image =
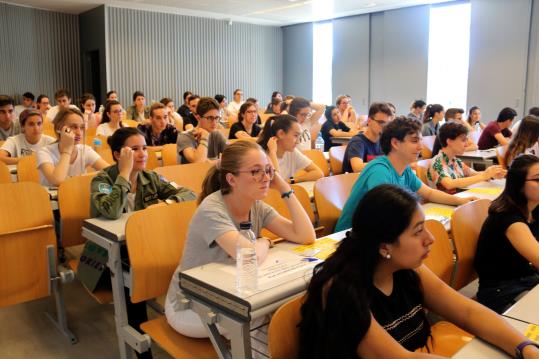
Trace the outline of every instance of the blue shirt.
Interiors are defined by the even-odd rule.
[[[331,136],[330,132],[332,129],[339,130],[346,132],[350,132],[350,128],[345,124],[341,121],[339,121],[336,125],[332,120],[328,120],[322,125],[321,130],[322,137],[324,141],[324,150],[325,152],[329,151],[330,146],[331,147],[339,145],[337,144],[333,144],[331,140]]]
[[[413,172],[408,165],[401,176],[398,174],[389,160],[386,155],[375,159],[368,163],[361,173],[358,179],[354,185],[335,228],[335,232],[348,229],[352,227],[352,221],[354,213],[358,204],[366,193],[373,188],[383,184],[391,184],[400,186],[415,192],[419,190],[423,183],[419,179]]]
[[[353,172],[351,164],[351,159],[355,157],[361,158],[364,163],[366,163],[372,160],[376,157],[383,155],[379,142],[373,142],[366,137],[362,132],[360,134],[353,136],[349,142],[344,155],[343,162],[343,172]]]

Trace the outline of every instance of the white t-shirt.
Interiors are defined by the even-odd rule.
[[[312,161],[302,153],[296,147],[293,152],[286,151],[282,158],[278,159],[279,165],[280,173],[283,179],[287,179],[294,176],[296,172],[310,165]]]
[[[115,130],[110,127],[108,122],[106,123],[105,123],[98,125],[96,131],[96,135],[101,135],[107,137],[114,135],[112,134],[117,130]]]
[[[69,166],[68,177],[72,177],[86,173],[86,166],[92,166],[98,159],[102,158],[90,147],[82,144],[76,144],[77,156],[74,162]],[[54,143],[41,148],[37,153],[37,166],[39,170],[43,163],[49,163],[56,166],[60,159],[58,143]],[[41,170],[40,171],[40,183],[44,186],[53,186],[46,179]]]
[[[35,144],[30,144],[26,139],[25,134],[19,134],[14,136],[7,138],[6,142],[2,145],[1,149],[7,151],[11,157],[16,158],[25,156],[30,155],[35,152],[39,151],[39,149],[52,143],[55,141],[55,138],[46,135],[42,135],[40,141]]]
[[[55,106],[48,110],[46,117],[52,122],[58,113],[60,109],[58,105]],[[76,109],[81,110],[76,106],[71,104],[70,103],[69,108],[74,109]]]
[[[228,105],[227,107],[228,111],[235,114],[236,115],[238,114],[241,106],[244,102],[238,103],[234,101],[231,101]]]
[[[298,143],[296,147],[299,151],[310,150],[312,145],[311,128],[311,123],[307,121],[306,121],[301,124],[300,123],[301,129],[301,133],[298,139]]]

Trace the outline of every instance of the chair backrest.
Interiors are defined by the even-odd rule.
[[[116,162],[113,158],[112,152],[110,148],[99,148],[95,151],[101,156],[101,158],[111,165],[116,163]]]
[[[62,244],[65,248],[85,243],[86,239],[82,235],[82,225],[84,220],[90,217],[90,190],[91,182],[96,173],[72,177],[67,179],[61,183],[58,189],[58,204],[61,220],[61,234]]]
[[[128,220],[126,226],[126,240],[132,274],[131,300],[135,303],[164,295],[167,291],[172,276],[180,261],[182,254],[189,224],[197,206],[195,201],[174,203],[167,206],[158,206],[135,212]],[[167,223],[166,227],[162,223]]]
[[[175,144],[167,144],[163,146],[162,145],[161,156],[162,162],[162,166],[169,166],[176,165],[178,164],[177,159],[177,145]]]
[[[427,177],[427,173],[431,163],[431,159],[424,159],[426,160],[421,160],[417,161],[416,171],[417,175],[421,181],[427,185],[428,185]]]
[[[316,181],[314,188],[314,197],[319,217],[319,225],[324,226],[324,234],[329,234],[333,233],[334,228],[344,206],[349,196],[353,186],[359,175],[358,173],[349,173],[322,178]]]
[[[280,359],[297,358],[299,351],[299,330],[297,326],[301,320],[301,313],[300,311],[304,296],[300,296],[282,305],[273,315],[268,328],[268,338],[269,354],[272,359]]]
[[[148,148],[147,153],[148,155],[146,165],[146,169],[151,170],[153,170],[161,166],[157,157],[157,152],[161,151],[161,149],[154,149]]]
[[[346,148],[348,144],[340,146],[334,146],[329,149],[329,165],[331,168],[331,173],[334,175],[340,175],[342,172],[342,165],[344,158],[344,153],[346,152]]]
[[[465,286],[477,277],[473,265],[479,234],[483,224],[488,214],[488,209],[490,205],[491,201],[487,199],[483,199],[464,204],[455,209],[451,221],[452,234],[457,254],[457,268],[453,287],[457,290]]]
[[[6,164],[5,163],[0,161],[0,184],[7,183],[12,183],[10,171]]]
[[[39,172],[37,168],[37,158],[34,152],[31,156],[25,156],[20,158],[17,164],[17,176],[19,182],[32,182],[39,183]]]
[[[272,113],[270,114],[262,113],[264,114],[260,114],[261,122],[263,126],[267,120],[272,117],[276,116],[276,115]]]
[[[275,209],[279,214],[288,219],[291,219],[291,215],[285,202],[281,197],[278,191],[274,189],[270,189],[264,201]],[[306,189],[300,185],[295,184],[290,187],[294,190],[296,197],[302,206],[309,217],[310,221],[314,224],[315,220],[315,217],[313,209],[311,205],[311,201],[308,193]],[[261,233],[262,236],[265,236],[273,239],[278,237],[276,235],[265,229],[263,229]]]
[[[430,136],[426,136],[422,137],[421,144],[422,142],[422,147],[421,154],[423,159],[428,159],[432,157],[432,153],[434,144],[436,138],[435,134]]]
[[[45,189],[36,183],[20,182],[21,183],[1,184],[0,189],[0,214],[0,271],[2,278],[0,282],[0,307],[16,304],[48,296],[50,292],[49,265],[47,251],[48,246],[56,247],[52,211],[49,196]]]
[[[230,131],[230,128],[218,128],[217,131],[221,132],[221,134],[225,137],[223,138],[228,139]]]
[[[127,127],[137,128],[135,127],[137,127],[139,123],[137,121],[128,119],[122,119],[122,124]]]
[[[505,162],[505,156],[507,149],[508,146],[506,145],[502,146],[500,146],[496,148],[496,154],[497,160],[499,165],[506,169],[507,168],[507,164]]]
[[[198,194],[202,192],[202,183],[208,171],[213,165],[213,164],[206,162],[200,163],[193,163],[162,167],[155,168],[155,171],[166,178],[168,181],[172,181],[179,185],[190,189]]]
[[[448,285],[452,285],[453,274],[455,269],[456,257],[455,252],[447,231],[443,224],[441,222],[434,220],[426,220],[425,225],[426,229],[432,234],[435,239],[434,243],[431,246],[429,256],[423,262],[429,269]]]
[[[309,150],[305,150],[304,149],[303,154],[313,161],[313,163],[317,165],[322,171],[325,177],[329,176],[330,172],[330,170],[328,162],[325,157],[323,152],[319,150],[313,149]]]

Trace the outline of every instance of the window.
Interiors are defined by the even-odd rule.
[[[313,23],[313,101],[319,103],[329,104],[333,103],[332,94],[332,68],[333,46],[333,25],[331,21],[327,22],[317,23]]]
[[[441,103],[445,108],[456,107],[466,109],[469,59],[471,3],[459,3],[447,5],[431,7],[430,14],[427,95],[427,103]]]

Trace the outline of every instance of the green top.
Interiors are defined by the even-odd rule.
[[[91,183],[91,217],[102,216],[111,219],[116,219],[120,217],[122,213],[127,212],[127,196],[131,189],[131,183],[119,175],[118,165],[113,165],[104,169],[98,173]],[[135,196],[135,210],[140,210],[157,203],[161,200],[171,199],[177,202],[195,200],[196,196],[194,192],[184,187],[177,187],[163,178],[153,171],[144,170],[138,173],[138,181],[137,190]]]

